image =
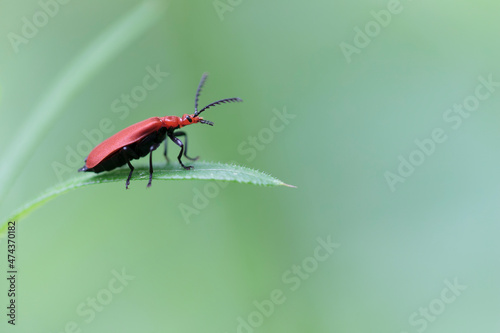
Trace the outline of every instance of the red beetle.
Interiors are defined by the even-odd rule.
[[[207,77],[206,72],[202,77],[196,92],[195,101],[195,110],[194,114],[184,114],[181,118],[176,116],[154,117],[145,120],[130,126],[115,134],[101,143],[92,150],[85,161],[85,165],[77,171],[101,173],[103,171],[109,171],[126,164],[130,167],[130,172],[126,181],[126,186],[127,190],[134,168],[129,161],[140,158],[150,154],[149,161],[149,181],[147,187],[151,186],[153,170],[152,161],[152,152],[159,147],[162,142],[165,141],[164,155],[168,163],[167,152],[167,136],[176,144],[181,148],[180,152],[177,158],[182,167],[188,171],[193,166],[185,166],[181,160],[183,154],[188,159],[193,161],[199,158],[191,158],[187,156],[187,136],[185,132],[177,130],[185,126],[197,123],[207,124],[213,126],[213,122],[204,119],[198,115],[210,107],[220,104],[231,102],[241,102],[241,98],[234,98],[222,99],[207,105],[198,112],[198,99],[202,88]],[[183,144],[178,136],[184,136],[185,140]]]

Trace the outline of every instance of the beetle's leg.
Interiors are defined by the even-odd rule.
[[[167,154],[167,147],[168,139],[166,138],[164,142],[164,156],[167,162],[168,164],[169,162],[169,160]]]
[[[182,163],[181,158],[183,154],[184,150],[184,146],[181,140],[176,137],[172,134],[169,134],[169,138],[181,148],[180,152],[177,158],[179,162],[184,169],[188,170],[194,168],[191,166],[186,166]]]
[[[182,131],[179,131],[174,133],[174,136],[178,137],[180,136],[184,136],[184,145],[185,147],[184,152],[184,156],[188,159],[192,161],[194,161],[198,159],[200,157],[198,156],[194,158],[189,158],[191,157],[187,156],[187,146],[188,144],[187,139],[187,135],[186,133]]]
[[[122,148],[122,153],[125,158],[126,158],[128,166],[129,166],[130,170],[129,176],[128,177],[126,181],[126,189],[128,189],[133,171],[134,171],[134,167],[131,165],[130,160],[133,159],[137,159],[138,157],[138,155],[132,150],[126,146]]]
[[[126,189],[128,189],[128,185],[129,187],[131,177],[134,170],[134,168],[131,164],[130,161],[127,161],[127,163],[130,169],[130,172],[126,181]]]
[[[150,187],[151,185],[153,172],[152,159],[152,153],[157,147],[157,146],[155,147],[154,145],[150,147],[150,151],[149,166],[149,173],[150,171],[149,177],[149,181],[147,185],[147,187]]]

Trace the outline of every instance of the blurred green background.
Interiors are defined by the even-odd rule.
[[[188,126],[191,156],[201,155],[202,160],[237,163],[265,171],[299,188],[268,188],[232,183],[212,193],[214,183],[198,181],[154,181],[152,188],[137,180],[127,192],[121,182],[75,190],[49,202],[19,222],[17,230],[18,298],[16,327],[7,324],[7,279],[0,279],[1,332],[487,332],[500,330],[500,205],[500,131],[500,90],[499,1],[308,1],[93,1],[0,1],[0,6],[0,171],[2,175],[0,216],[5,216],[46,189],[77,174],[85,156],[69,167],[68,150],[85,147],[85,132],[97,129],[102,119],[110,119],[116,131],[148,117],[192,113],[196,86],[203,71],[210,73],[200,104],[238,95],[245,103],[221,106],[205,113],[215,126]],[[123,94],[140,93],[149,68],[168,73],[132,107],[116,112]],[[6,239],[0,243],[2,276],[6,275]],[[445,142],[429,143],[435,128],[444,133]],[[180,207],[194,207],[198,212],[185,219]],[[260,148],[248,153],[249,137],[255,137]],[[284,124],[272,119],[285,111],[291,116]],[[55,172],[55,164],[66,165],[72,172]],[[196,192],[208,196],[206,202],[196,204]],[[388,171],[398,180],[391,188],[386,178]],[[159,163],[164,159],[159,149],[153,158]],[[175,157],[178,149],[170,144],[170,157]],[[494,82],[486,87],[480,81],[489,77]],[[401,166],[411,159],[417,166]]]

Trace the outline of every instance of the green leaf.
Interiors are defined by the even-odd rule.
[[[207,162],[199,162],[193,164],[195,169],[185,170],[178,164],[154,164],[153,186],[159,186],[158,180],[204,180],[227,181],[266,186],[279,186],[296,187],[285,183],[280,180],[262,172],[238,165]],[[0,236],[7,230],[8,221],[16,221],[27,214],[48,201],[70,190],[86,186],[104,183],[120,182],[125,192],[125,182],[129,172],[129,168],[122,168],[111,171],[98,174],[92,173],[81,173],[72,178],[49,189],[38,197],[25,205],[10,216],[0,229]],[[135,167],[129,188],[129,191],[142,184],[137,183],[138,180],[149,180],[149,167],[147,165]]]

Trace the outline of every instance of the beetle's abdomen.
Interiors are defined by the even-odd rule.
[[[157,149],[160,144],[165,140],[167,129],[165,128],[159,128],[161,129],[146,136],[142,139],[140,141],[129,144],[103,159],[91,168],[89,168],[87,164],[78,171],[99,173],[105,171],[109,171],[122,166],[126,164],[128,161],[141,158],[145,156],[152,150],[149,149],[153,146],[153,150]]]

